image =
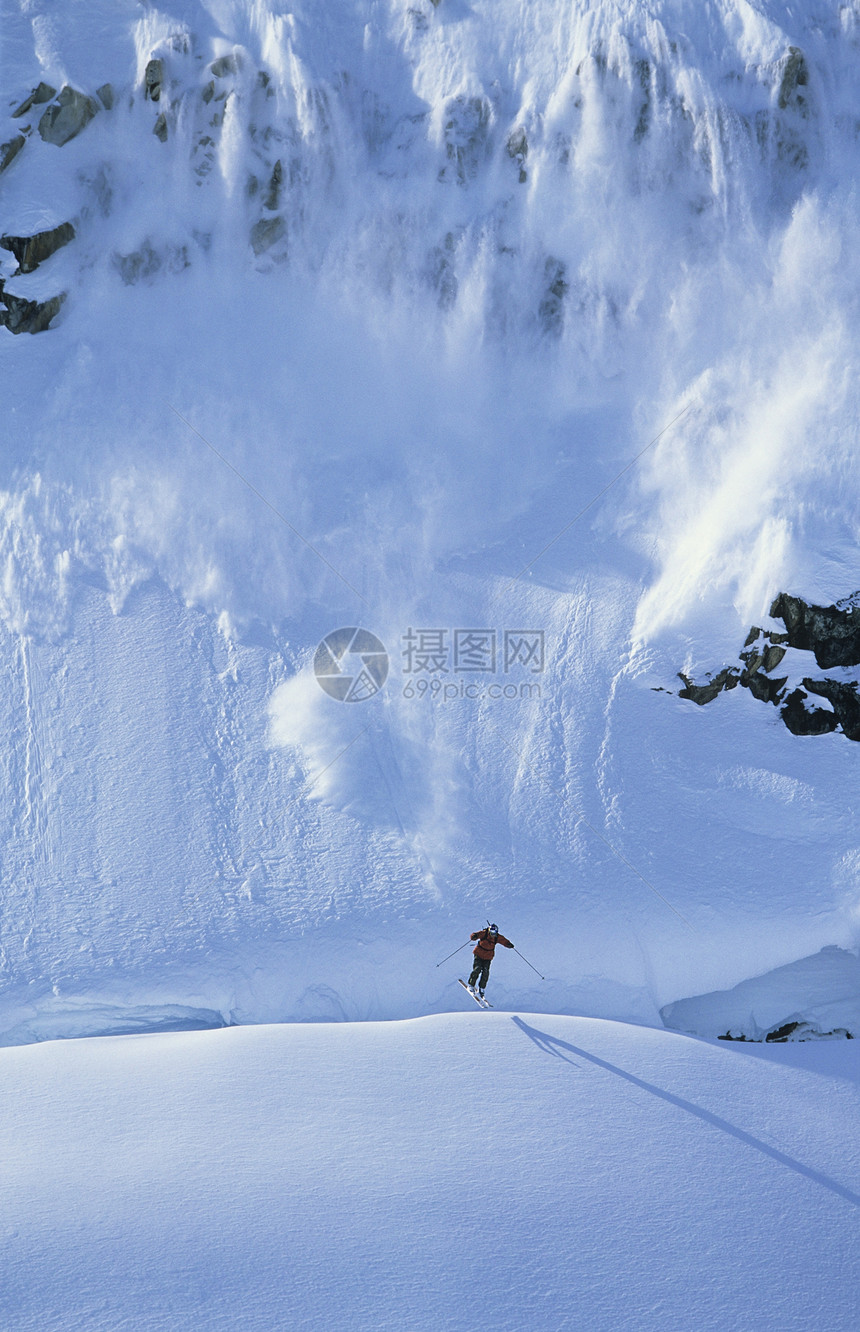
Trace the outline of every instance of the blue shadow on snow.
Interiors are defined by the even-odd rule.
[[[821,1173],[802,1164],[717,1115],[660,1088],[570,1043],[531,1027],[515,1015],[511,1021],[545,1053],[561,1058],[566,1062],[573,1064],[561,1051],[566,1051],[592,1063],[643,1090],[696,1117],[712,1127],[717,1128],[795,1172],[836,1194],[854,1206],[860,1207],[860,1196]]]

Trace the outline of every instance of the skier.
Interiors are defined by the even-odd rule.
[[[477,994],[483,1000],[491,963],[497,942],[508,948],[515,947],[510,941],[499,933],[497,924],[493,923],[486,928],[471,934],[470,939],[478,941],[473,953],[475,961],[467,987],[475,994],[475,984],[479,981]]]

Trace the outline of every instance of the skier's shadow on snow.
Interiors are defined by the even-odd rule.
[[[513,1016],[512,1022],[536,1044],[541,1051],[560,1058],[576,1067],[561,1051],[565,1051],[575,1055],[690,1114],[712,1127],[717,1128],[799,1174],[836,1194],[856,1207],[860,1207],[860,1197],[835,1181],[772,1147],[717,1115],[683,1098],[666,1091],[570,1043],[531,1027],[517,1016]]]

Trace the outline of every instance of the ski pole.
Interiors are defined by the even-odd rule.
[[[453,952],[436,964],[437,968],[456,954],[469,944],[472,940],[468,940]]]
[[[521,958],[526,964],[530,966],[532,970],[538,974],[542,980],[546,979],[520,952],[515,948],[514,950]]]

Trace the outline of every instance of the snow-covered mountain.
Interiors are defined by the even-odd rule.
[[[776,597],[833,608],[860,589],[856,464],[860,5],[671,1],[650,4],[386,0],[185,2],[2,0],[0,187],[3,444],[0,462],[1,807],[0,1040],[11,1044],[61,1034],[267,1020],[410,1016],[458,1007],[457,960],[434,965],[491,916],[546,979],[509,954],[493,964],[500,1003],[660,1024],[660,1007],[858,941],[857,763],[850,722],[816,735],[794,734],[779,717],[789,690],[804,721],[812,649],[737,665],[752,625],[769,651],[781,646]],[[759,678],[696,708],[688,692],[730,664]],[[317,652],[326,636],[348,627],[368,631],[351,658]],[[856,661],[827,676],[850,691],[813,700],[823,714],[849,707]],[[341,702],[331,681],[354,662],[355,692]],[[789,681],[774,701],[764,675]]]

